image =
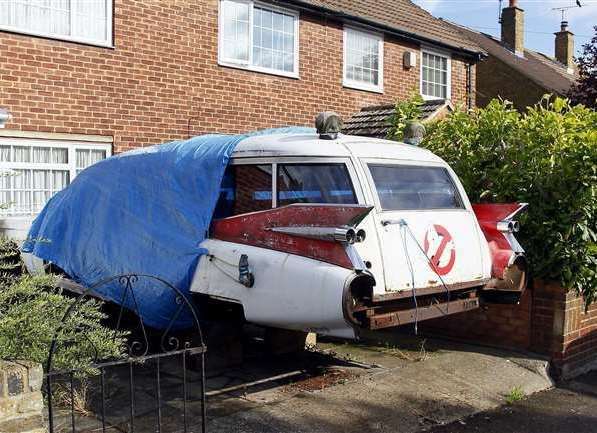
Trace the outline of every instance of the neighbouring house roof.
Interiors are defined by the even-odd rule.
[[[524,57],[518,56],[510,50],[504,46],[500,40],[490,35],[462,26],[456,24],[450,23],[452,27],[459,30],[461,34],[467,37],[484,49],[488,55],[494,57],[542,87],[548,92],[553,92],[562,95],[566,93],[574,83],[578,77],[576,73],[569,73],[567,67],[555,59],[541,53],[524,48]]]
[[[343,134],[382,138],[386,138],[392,126],[392,118],[395,112],[395,105],[389,103],[388,105],[372,106],[363,108],[352,116],[344,121],[344,125],[342,130]],[[421,106],[422,114],[421,119],[423,123],[431,120],[439,116],[443,113],[453,111],[453,107],[448,101],[442,100],[430,100],[424,102]]]
[[[409,0],[287,0],[288,3],[307,5],[323,10],[332,15],[349,20],[356,18],[365,21],[370,25],[378,27],[382,30],[387,29],[422,42],[428,41],[432,43],[461,51],[478,56],[484,54],[483,50],[476,44],[464,36],[446,22],[435,17]]]

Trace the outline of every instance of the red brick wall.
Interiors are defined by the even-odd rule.
[[[500,97],[513,102],[515,108],[522,111],[540,101],[544,94],[551,92],[547,89],[542,87],[524,75],[492,56],[489,57],[479,62],[476,68],[477,79],[476,86],[476,106],[485,107],[492,99]]]
[[[531,317],[533,305],[533,296],[529,289],[523,296],[519,305],[484,305],[482,308],[461,314],[457,314],[426,322],[422,326],[427,332],[436,333],[455,338],[464,338],[471,342],[494,346],[499,346],[518,349],[529,349],[531,342]]]
[[[533,351],[550,357],[553,373],[558,377],[570,377],[592,366],[597,368],[597,304],[593,304],[585,313],[584,300],[574,292],[564,289],[556,283],[537,280],[525,293],[519,305],[490,305],[482,309],[426,322],[423,326],[427,333],[439,334],[478,343],[501,347]]]
[[[407,71],[403,67],[403,53],[406,49],[419,51],[418,46],[387,37],[384,46],[384,95],[342,88],[342,26],[302,12],[300,23],[300,80],[217,66],[217,0],[166,2],[129,0],[125,2],[117,0],[115,10],[115,49],[109,49],[0,32],[0,106],[8,107],[15,117],[7,128],[38,131],[108,135],[114,137],[115,151],[187,136],[188,123],[192,134],[218,131],[237,132],[249,129],[287,125],[311,125],[316,112],[331,108],[346,116],[366,105],[390,102],[410,96],[419,87],[419,68]],[[464,62],[454,57],[452,64],[453,98],[458,105],[466,103],[466,68]]]

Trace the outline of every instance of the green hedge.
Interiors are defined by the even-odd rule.
[[[53,366],[54,370],[67,369],[77,370],[81,374],[95,372],[90,366],[95,359],[103,359],[123,356],[126,333],[114,331],[102,324],[106,316],[101,309],[101,302],[93,299],[84,300],[63,323],[62,318],[75,298],[66,295],[56,286],[55,276],[32,276],[24,274],[17,243],[5,238],[0,238],[0,359],[9,359],[29,360],[45,364],[53,337],[60,328]]]
[[[564,286],[575,289],[585,297],[587,305],[597,299],[597,232],[596,225],[597,203],[597,112],[580,105],[572,107],[567,99],[546,97],[540,103],[523,113],[514,110],[510,103],[494,99],[487,107],[469,113],[458,111],[445,119],[427,126],[428,133],[422,145],[447,161],[459,176],[472,202],[528,202],[530,206],[527,213],[520,218],[522,229],[519,237],[527,252],[531,268],[531,276],[558,281]],[[406,113],[405,105],[417,105],[416,100],[399,104]]]

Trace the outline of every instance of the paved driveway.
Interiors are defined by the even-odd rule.
[[[429,433],[545,433],[595,433],[597,429],[597,371],[578,378],[570,382],[562,384],[557,388],[536,394],[519,402],[445,426],[433,429]]]
[[[376,432],[406,433],[427,429],[469,416],[480,411],[490,410],[504,404],[505,396],[517,386],[527,395],[550,388],[551,384],[545,373],[546,363],[542,360],[525,355],[388,333],[380,335],[372,335],[367,342],[359,344],[329,341],[318,343],[318,349],[333,356],[337,363],[331,362],[325,367],[326,380],[317,375],[273,386],[262,383],[244,388],[233,388],[229,393],[214,395],[209,400],[210,416],[209,433],[220,432],[272,433],[291,432],[351,433]]]

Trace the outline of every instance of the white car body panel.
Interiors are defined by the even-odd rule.
[[[345,338],[355,338],[355,331],[345,320],[342,307],[342,300],[345,283],[352,273],[351,270],[320,261],[268,249],[209,239],[200,244],[209,251],[209,255],[202,256],[192,281],[191,291],[206,294],[220,299],[242,303],[246,320],[256,324],[335,336]],[[253,287],[247,287],[238,282],[238,265],[241,254],[247,254],[250,259],[250,265],[255,276],[255,283]]]

